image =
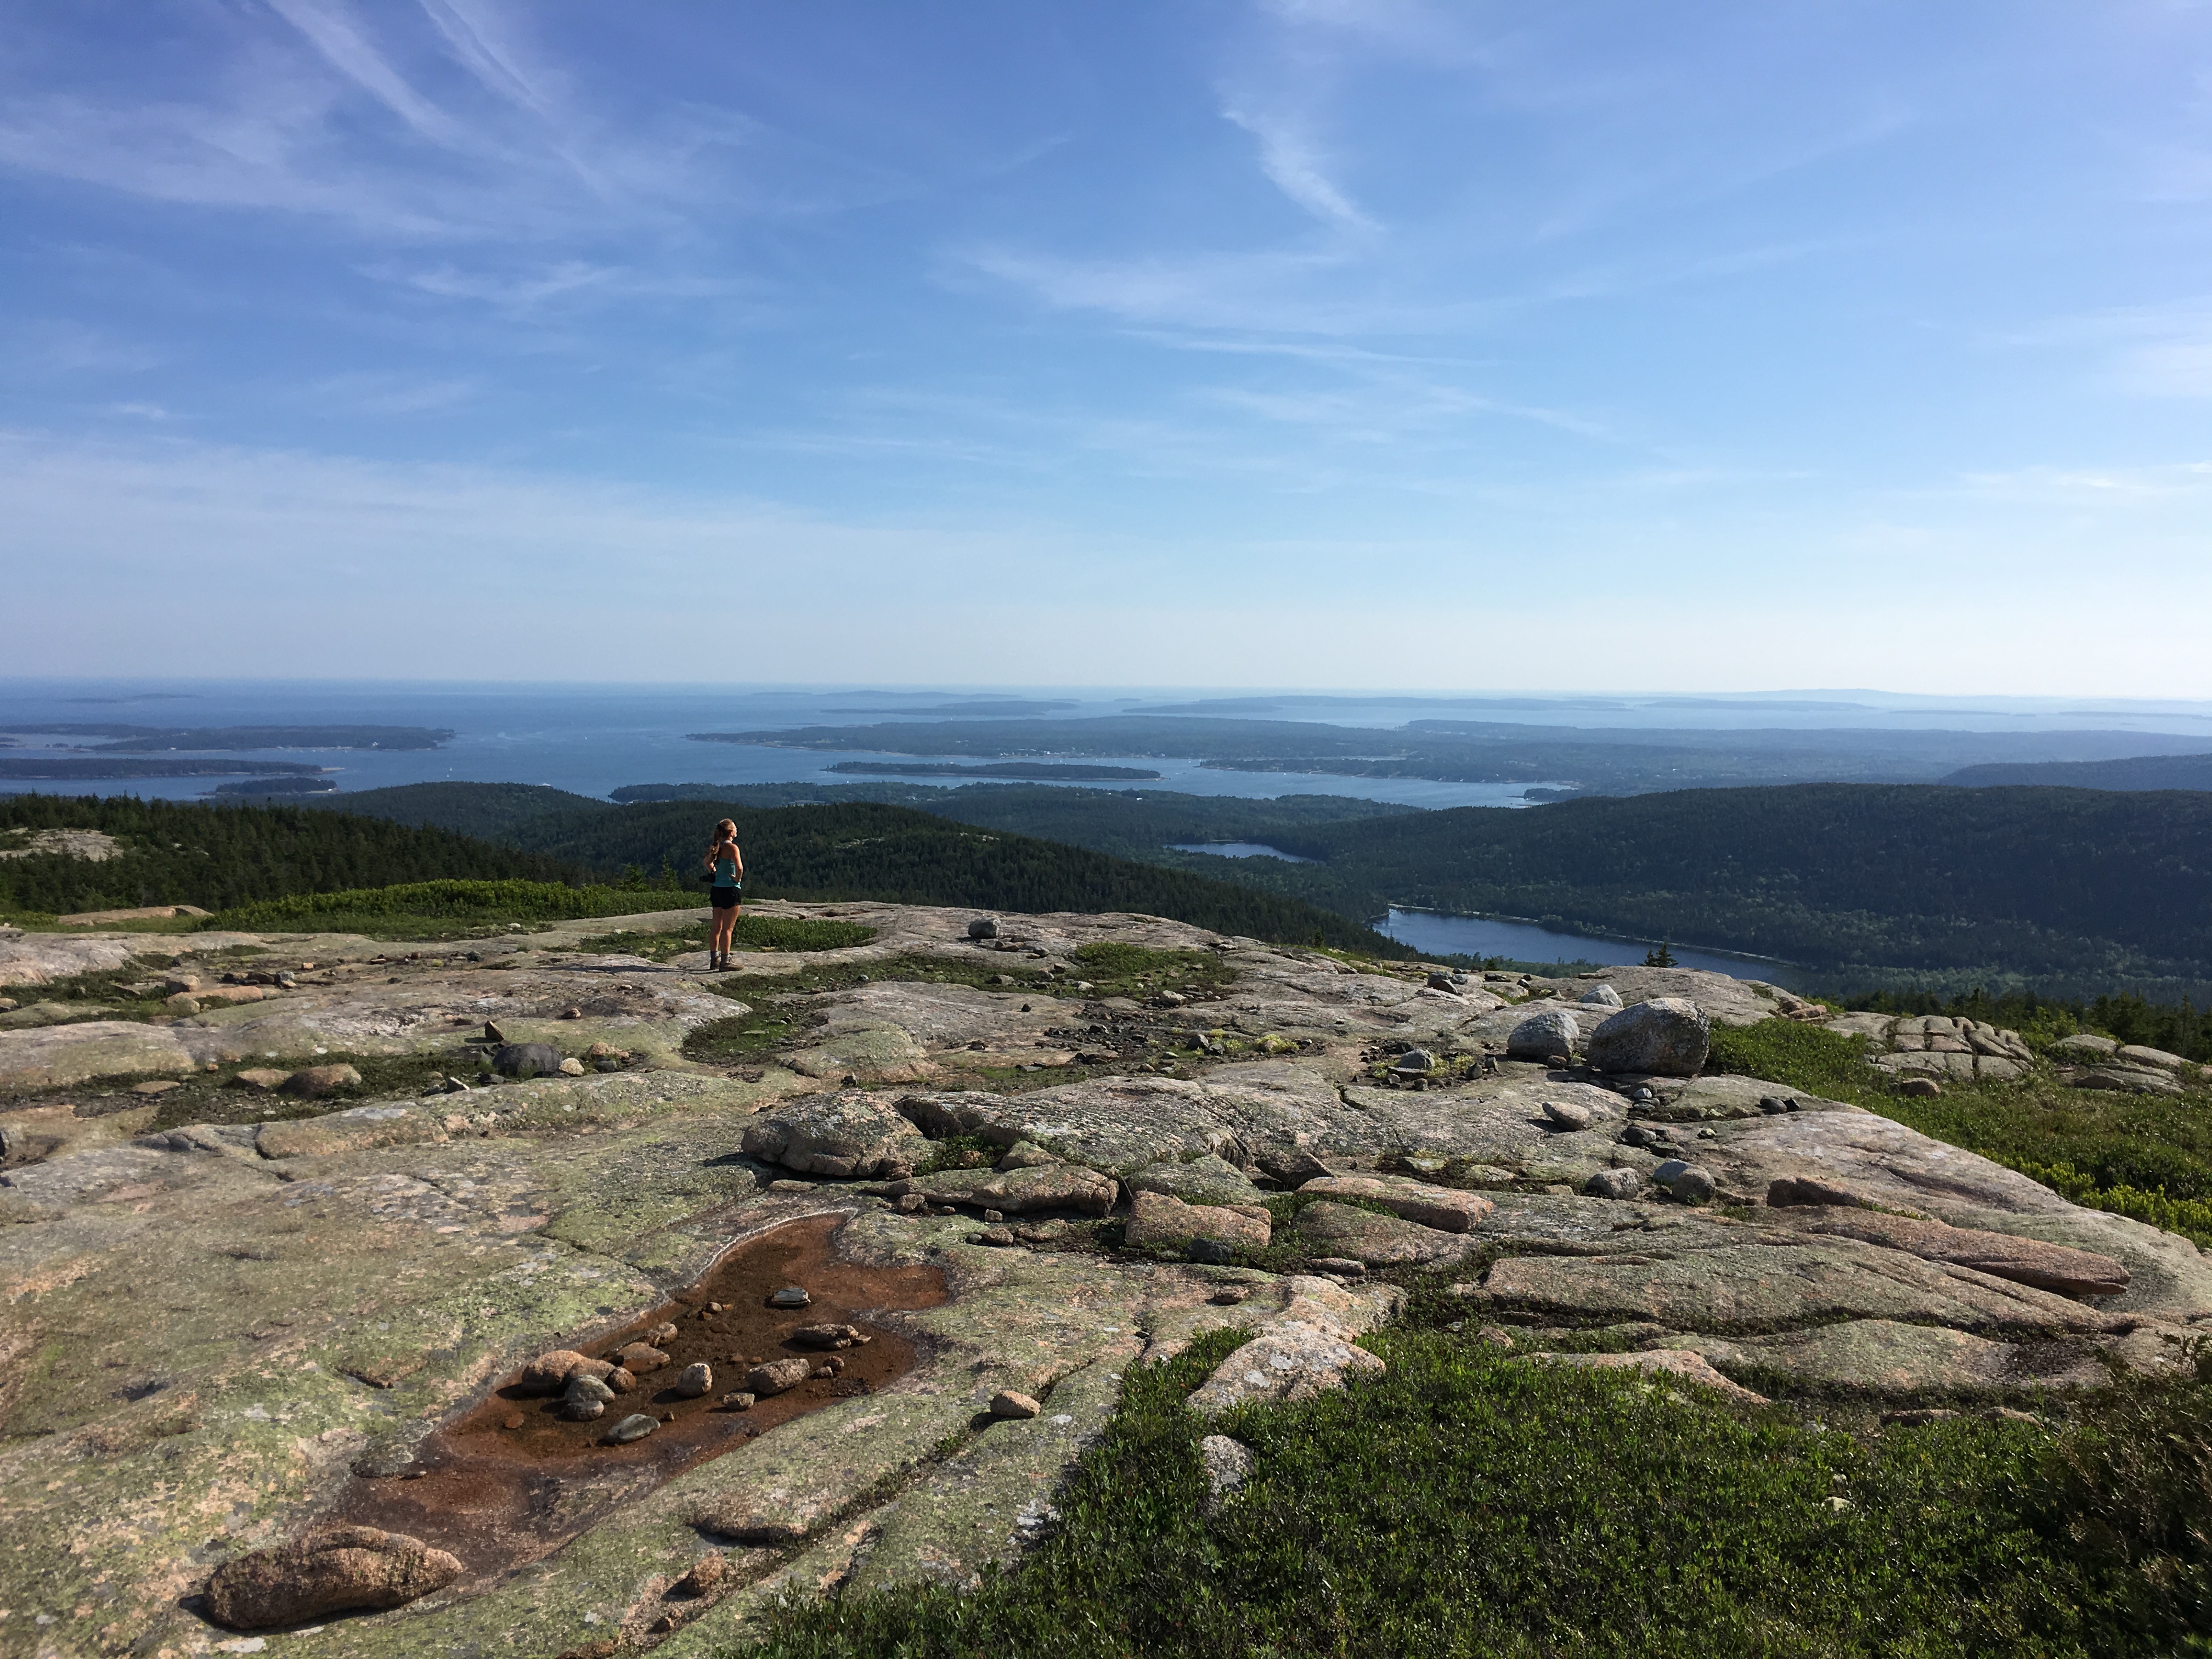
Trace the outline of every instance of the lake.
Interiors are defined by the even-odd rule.
[[[1565,933],[1526,922],[1393,908],[1376,930],[1422,952],[1436,955],[1459,954],[1479,957],[1500,957],[1527,963],[1583,962],[1600,966],[1640,966],[1653,946],[1650,942]],[[1766,959],[1669,945],[1677,965],[1761,981],[1789,989],[1802,989],[1811,977],[1806,970]]]
[[[1209,843],[1170,844],[1168,849],[1234,858],[1266,857],[1292,863],[1310,863],[1316,861],[1266,844],[1241,842],[1226,842]]]

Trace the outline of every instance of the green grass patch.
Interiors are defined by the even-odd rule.
[[[357,933],[374,938],[419,939],[465,937],[482,930],[510,926],[540,927],[564,921],[631,914],[654,902],[656,895],[629,889],[524,880],[441,880],[270,899],[229,908],[200,924],[204,928],[236,931]]]
[[[1130,1369],[1118,1412],[1071,1477],[1055,1533],[1024,1564],[966,1595],[933,1586],[783,1605],[746,1651],[760,1659],[1232,1656],[1757,1656],[2144,1655],[2177,1652],[2211,1631],[2204,1476],[2212,1390],[2203,1380],[2129,1383],[2096,1398],[2066,1431],[1965,1418],[1862,1440],[1800,1423],[1779,1408],[1745,1415],[1693,1389],[1515,1362],[1482,1341],[1402,1328],[1367,1339],[1391,1367],[1384,1376],[1296,1407],[1243,1409],[1218,1424],[1257,1454],[1252,1482],[1211,1519],[1188,1393],[1239,1340],[1214,1333],[1167,1364]]]
[[[1098,942],[1081,946],[1075,953],[1076,974],[1093,985],[1094,996],[1126,996],[1140,1000],[1170,990],[1188,997],[1205,998],[1218,995],[1233,981],[1235,972],[1212,951],[1159,950],[1115,942]]]

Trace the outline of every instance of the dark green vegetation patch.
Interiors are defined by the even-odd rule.
[[[283,933],[347,933],[380,938],[428,939],[499,927],[637,913],[653,905],[655,895],[634,889],[530,881],[440,880],[265,900],[222,911],[209,925],[228,930]]]
[[[33,793],[0,797],[0,830],[79,829],[102,831],[123,843],[124,856],[100,861],[51,854],[0,860],[0,912],[53,914],[182,903],[218,911],[295,895],[325,893],[447,878],[556,882],[583,877],[582,871],[556,856],[483,843],[444,831],[294,806],[209,805],[137,799],[128,796],[70,798]]]
[[[1529,1364],[1463,1334],[1409,1328],[1366,1339],[1391,1367],[1385,1376],[1292,1407],[1243,1407],[1216,1425],[1257,1454],[1251,1482],[1208,1518],[1197,1422],[1183,1401],[1239,1338],[1215,1333],[1168,1364],[1131,1368],[1119,1410],[1059,1498],[1056,1529],[1032,1558],[967,1595],[931,1586],[782,1606],[757,1644],[723,1650],[766,1659],[1274,1656],[1754,1656],[2147,1655],[2172,1653],[2212,1632],[2212,1497],[2204,1486],[2212,1398],[2204,1368],[2180,1382],[2128,1382],[2087,1401],[2063,1429],[1966,1418],[1859,1436],[1821,1430],[1778,1409],[1741,1414],[1695,1388]]]

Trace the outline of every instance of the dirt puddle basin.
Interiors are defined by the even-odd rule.
[[[667,1364],[636,1376],[634,1389],[617,1395],[596,1420],[568,1420],[560,1395],[525,1389],[513,1376],[477,1406],[423,1440],[411,1465],[393,1475],[357,1480],[326,1520],[404,1533],[456,1555],[477,1582],[551,1553],[619,1504],[633,1500],[693,1466],[737,1449],[782,1422],[890,1383],[914,1365],[915,1345],[874,1321],[887,1312],[939,1306],[946,1299],[942,1273],[933,1267],[870,1267],[838,1260],[831,1248],[842,1216],[794,1221],[734,1249],[702,1279],[616,1334],[577,1348],[596,1359],[660,1329]],[[741,1410],[721,1403],[757,1363],[792,1358],[821,1368],[842,1360],[839,1375],[815,1376]],[[831,1352],[793,1340],[799,1328],[825,1323],[854,1325],[872,1340]],[[682,1398],[672,1385],[695,1362],[710,1366],[714,1381],[702,1398]],[[628,1444],[608,1443],[609,1430],[634,1413],[656,1419],[654,1431]],[[787,1285],[804,1288],[812,1299],[802,1309],[775,1307],[770,1298]]]

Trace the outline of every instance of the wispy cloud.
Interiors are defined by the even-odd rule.
[[[1359,210],[1326,173],[1327,160],[1316,141],[1296,122],[1233,104],[1223,111],[1224,118],[1252,135],[1259,142],[1261,169],[1288,198],[1316,218],[1342,229],[1370,231],[1377,228],[1373,221]]]

